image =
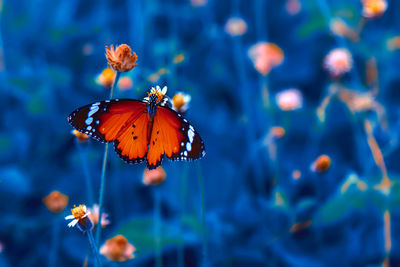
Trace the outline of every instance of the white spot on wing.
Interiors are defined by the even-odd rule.
[[[93,122],[93,118],[91,117],[90,117],[86,119],[85,122],[88,126],[89,125]]]
[[[90,111],[88,113],[88,117],[90,117],[99,110],[99,107],[96,105],[94,105],[90,107]]]
[[[191,144],[192,143],[187,142],[186,145],[186,149],[187,151],[191,151],[191,147],[192,149]],[[185,150],[185,152],[186,152],[186,151]]]
[[[193,130],[192,131],[193,127],[191,127],[188,131],[188,136],[190,143],[193,143],[194,134],[195,134]]]

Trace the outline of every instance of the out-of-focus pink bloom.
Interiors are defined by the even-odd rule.
[[[199,7],[199,6],[203,6],[207,4],[208,0],[191,0],[191,2],[192,6]]]
[[[347,49],[337,48],[339,49],[334,49],[328,53],[324,60],[324,66],[332,77],[337,78],[350,71],[352,67],[353,62],[352,61],[352,57],[350,53]]]
[[[286,3],[285,7],[287,11],[290,15],[294,15],[298,14],[301,10],[301,4],[299,0],[287,0]]]
[[[362,15],[366,18],[376,18],[381,16],[386,10],[388,5],[386,0],[361,0],[362,6],[363,4]]]
[[[117,85],[120,90],[123,91],[129,90],[132,89],[133,85],[132,79],[129,77],[121,77],[119,80]]]
[[[262,42],[260,42],[250,47],[248,54],[253,63],[253,64],[257,71],[263,75],[267,75],[271,70],[273,68],[280,65],[284,59],[284,54],[281,48],[276,45],[277,44]]]
[[[88,218],[92,221],[93,225],[94,226],[98,224],[99,214],[99,208],[97,204],[94,204],[93,207],[88,209],[89,211]],[[101,225],[102,229],[103,228],[110,224],[110,221],[107,219],[108,215],[107,213],[102,212]]]
[[[276,94],[276,102],[278,106],[281,110],[288,111],[295,110],[301,108],[303,102],[302,95],[300,91],[296,89],[287,89]]]
[[[133,253],[135,252],[136,248],[131,244],[128,241],[123,235],[118,235],[114,237],[107,240],[105,244],[101,247],[100,252],[100,254],[104,255],[106,258],[112,261],[116,261],[123,262],[134,258],[135,255]]]
[[[83,55],[88,56],[92,54],[94,49],[93,50],[93,45],[89,43],[85,44],[82,48],[82,51]]]
[[[229,18],[225,25],[225,31],[232,36],[239,36],[244,34],[247,30],[247,25],[245,21],[242,18],[238,17],[231,17],[233,18]]]
[[[166,177],[166,173],[162,167],[163,166],[160,166],[155,169],[151,170],[150,170],[147,168],[145,168],[143,175],[143,181],[142,179],[143,184],[148,185],[158,185],[162,183],[165,179]]]

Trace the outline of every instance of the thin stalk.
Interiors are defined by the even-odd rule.
[[[178,267],[184,267],[184,238],[183,221],[185,214],[185,207],[187,191],[187,177],[188,167],[189,167],[187,163],[185,163],[184,166],[182,174],[181,191],[181,201],[180,222],[180,241],[178,249]]]
[[[201,166],[199,162],[197,162],[197,168],[200,186],[201,192],[201,199],[202,209],[201,213],[202,219],[202,231],[203,245],[202,249],[203,259],[203,266],[207,266],[208,260],[207,241],[206,231],[205,218],[205,205],[204,188],[204,184],[203,177],[201,169]]]
[[[156,255],[156,267],[161,267],[163,266],[161,250],[162,250],[161,243],[161,228],[160,230],[161,222],[161,198],[159,188],[155,188],[155,197],[154,218],[154,243]]]
[[[84,151],[83,150],[82,146],[78,140],[75,140],[76,145],[78,149],[81,159],[84,176],[87,189],[88,198],[90,205],[93,205],[94,203],[93,188],[88,165],[87,158]]]
[[[105,148],[103,159],[101,176],[101,180],[99,198],[99,212],[98,223],[96,231],[96,247],[98,248],[100,243],[101,229],[101,221],[103,209],[104,187],[105,189],[105,178],[107,162],[108,155],[109,143],[106,143]],[[114,94],[115,89],[117,85],[118,81],[120,77],[120,72],[116,71],[116,75],[110,94],[110,99],[112,99]]]
[[[57,256],[59,243],[60,235],[60,227],[59,218],[57,217],[53,224],[52,242],[51,249],[52,247],[51,252],[49,259],[49,266],[57,266]]]
[[[102,265],[99,255],[98,250],[96,246],[94,238],[91,230],[87,230],[86,233],[88,237],[89,243],[93,253],[95,255],[96,261],[96,266],[100,266],[101,267]]]

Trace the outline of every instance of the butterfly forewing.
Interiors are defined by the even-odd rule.
[[[98,102],[81,107],[72,112],[68,118],[69,123],[76,129],[81,132],[89,135],[102,142],[108,142],[116,140],[121,130],[123,130],[130,125],[128,124],[141,114],[146,112],[146,104],[143,102],[135,100],[109,100]]]

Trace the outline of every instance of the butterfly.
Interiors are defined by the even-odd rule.
[[[146,161],[148,169],[156,169],[161,163],[164,155],[171,160],[182,160],[191,161],[205,156],[205,146],[200,136],[191,124],[178,113],[169,107],[170,100],[166,95],[167,87],[161,88],[157,86],[151,89],[147,96],[142,101],[130,99],[123,99],[107,100],[87,105],[79,108],[72,112],[68,117],[68,122],[78,131],[88,135],[101,142],[114,142],[114,148],[117,154],[125,161],[129,163],[138,163]]]

